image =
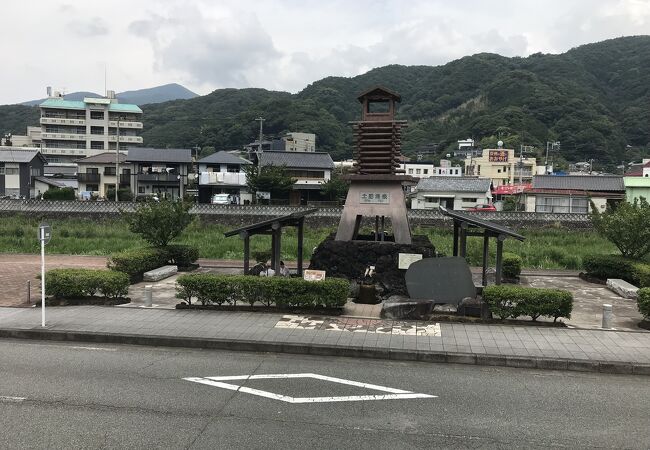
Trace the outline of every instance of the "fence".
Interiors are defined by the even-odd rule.
[[[143,203],[127,202],[60,201],[32,200],[0,200],[0,212],[38,216],[42,217],[70,215],[83,215],[89,217],[115,216],[122,212],[132,212]],[[232,223],[266,219],[270,217],[286,215],[307,209],[299,206],[233,205],[195,204],[189,212],[210,220]],[[563,213],[504,212],[469,212],[483,219],[519,228],[538,227],[557,225],[573,228],[591,228],[591,222],[588,214]],[[436,210],[408,210],[409,221],[414,225],[449,223],[450,219]],[[325,225],[339,222],[343,207],[322,207],[309,217]]]

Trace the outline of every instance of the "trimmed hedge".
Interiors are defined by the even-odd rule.
[[[127,250],[117,253],[111,255],[107,265],[110,270],[126,273],[129,277],[132,283],[141,281],[145,272],[152,270],[165,265],[172,264],[177,265],[181,268],[191,266],[198,258],[199,254],[199,250],[195,247],[183,245],[171,245],[164,247],[155,247],[139,248]]]
[[[190,305],[194,299],[204,305],[217,304],[215,305],[246,303],[252,306],[256,303],[260,303],[268,307],[274,305],[281,308],[293,307],[310,308],[340,308],[344,306],[347,300],[349,289],[349,281],[342,279],[332,278],[317,282],[306,281],[300,278],[274,277],[260,277],[237,275],[185,274],[177,278],[177,297],[184,300]]]
[[[129,278],[125,273],[102,270],[82,269],[51,269],[46,274],[46,295],[61,299],[68,298],[93,297],[100,291],[105,297],[112,298],[124,297],[128,294]]]
[[[559,317],[570,318],[573,304],[573,297],[570,292],[561,290],[532,288],[516,286],[500,285],[494,285],[483,288],[483,299],[488,305],[492,313],[503,319],[521,316],[530,316],[534,322],[540,316],[553,317],[555,322]]]
[[[615,278],[622,279],[638,287],[650,287],[650,265],[639,261],[626,258],[620,255],[588,255],[583,258],[583,266],[588,275],[600,279],[605,280]]]
[[[179,268],[191,266],[199,257],[199,249],[195,247],[186,245],[179,245],[175,244],[173,245],[169,245],[163,248],[167,252],[168,258],[168,263],[179,266]]]
[[[505,278],[514,279],[518,278],[521,273],[522,265],[522,258],[514,253],[503,253],[503,275]]]
[[[637,305],[639,312],[643,315],[645,320],[650,320],[650,288],[641,288],[638,292]]]

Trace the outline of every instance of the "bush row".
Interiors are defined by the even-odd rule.
[[[89,297],[94,296],[100,292],[104,296],[110,298],[115,298],[127,296],[129,283],[129,278],[125,273],[102,270],[80,269],[52,269],[47,272],[45,285],[46,289],[46,295],[60,299],[67,298],[72,298]]]
[[[518,278],[521,273],[522,265],[522,258],[516,254],[505,252],[507,253],[503,253],[503,258],[502,262],[503,266],[503,277],[507,278],[512,279]]]
[[[317,282],[306,281],[300,278],[272,277],[260,277],[237,275],[187,274],[180,276],[177,280],[177,297],[191,304],[194,299],[204,305],[217,304],[215,305],[246,303],[252,306],[258,303],[268,307],[274,305],[278,307],[331,308],[340,308],[346,303],[349,290],[349,281],[342,279],[332,278]]]
[[[640,288],[638,292],[637,304],[639,312],[643,315],[645,320],[650,320],[650,288]]]
[[[141,281],[145,272],[149,271],[168,264],[172,264],[176,265],[180,268],[191,266],[198,258],[199,252],[197,248],[191,246],[181,245],[170,245],[165,247],[157,247],[139,248],[127,250],[117,253],[111,255],[108,262],[108,268],[114,271],[126,273],[129,277],[132,283]]]
[[[616,255],[588,255],[583,258],[583,267],[588,275],[603,280],[615,278],[622,279],[638,287],[650,287],[650,264]]]
[[[488,305],[492,313],[502,319],[513,318],[520,316],[530,316],[534,322],[540,316],[553,317],[555,322],[559,317],[570,318],[573,304],[573,297],[570,292],[561,290],[532,288],[515,286],[501,285],[497,286],[488,286],[483,289],[483,299]]]

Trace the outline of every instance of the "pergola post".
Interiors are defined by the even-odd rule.
[[[297,262],[297,272],[298,276],[302,277],[303,273],[303,247],[304,225],[304,217],[299,220],[298,224],[297,237],[298,241],[297,256],[298,261]]]
[[[468,226],[467,224],[463,222],[460,226],[460,256],[464,258],[466,258],[466,241],[467,237],[466,235]]]
[[[455,219],[453,222],[453,256],[458,256],[459,245],[458,241],[459,237],[459,227],[458,223]]]
[[[244,240],[244,273],[246,276],[249,272],[250,264],[250,237],[249,233],[244,231],[245,232],[240,233],[240,238]]]
[[[496,285],[500,285],[502,280],[502,276],[503,254],[503,242],[507,237],[503,235],[499,235],[497,238],[496,257]]]
[[[272,268],[275,272],[277,277],[279,274],[280,263],[281,253],[281,227],[278,221],[272,224]]]
[[[489,259],[489,234],[486,229],[484,232],[483,244],[482,279],[482,286],[487,286],[488,282],[487,277],[487,270]]]

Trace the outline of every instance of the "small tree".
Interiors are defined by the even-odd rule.
[[[349,183],[342,179],[341,175],[335,171],[327,182],[322,185],[321,191],[322,195],[330,200],[335,200],[337,201],[344,200],[347,194],[349,187]]]
[[[591,201],[591,220],[597,232],[610,241],[617,247],[623,256],[635,259],[640,259],[650,253],[650,206],[644,197],[635,199],[633,203],[623,201],[614,209],[608,207],[604,213],[600,213],[595,205]]]
[[[68,187],[60,188],[54,187],[49,189],[43,193],[43,200],[75,200],[75,193],[73,187]]]
[[[130,189],[126,188],[120,188],[118,191],[118,201],[132,201],[134,197]],[[114,201],[115,197],[115,188],[109,188],[106,192],[106,200],[110,201]]]
[[[192,217],[189,213],[192,204],[184,202],[174,202],[163,200],[159,202],[147,202],[138,207],[134,213],[128,213],[127,218],[130,231],[140,235],[144,240],[157,247],[164,247],[171,241],[180,235],[183,230],[192,222]]]
[[[254,193],[261,192],[271,192],[271,198],[286,198],[296,180],[289,176],[285,166],[277,166],[271,165],[262,167],[258,172],[258,167],[251,165],[244,168],[246,175],[248,188]]]

